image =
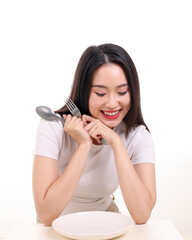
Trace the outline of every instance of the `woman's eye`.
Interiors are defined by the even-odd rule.
[[[95,92],[96,94],[97,95],[101,97],[105,95],[105,93],[101,93]]]
[[[124,92],[118,92],[119,95],[124,95],[128,92],[126,91]]]

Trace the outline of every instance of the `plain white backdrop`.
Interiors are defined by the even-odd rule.
[[[31,182],[33,155],[36,129],[40,119],[35,112],[35,107],[39,105],[46,105],[55,110],[63,106],[64,100],[69,94],[77,63],[83,51],[89,46],[110,42],[120,45],[126,49],[131,56],[137,68],[140,80],[141,90],[141,101],[144,118],[151,131],[155,143],[157,184],[157,203],[150,219],[170,219],[181,233],[192,232],[192,177],[191,173],[192,165],[192,150],[191,146],[192,122],[191,104],[192,100],[191,88],[192,74],[192,37],[191,32],[192,26],[191,3],[186,0],[144,0],[126,0],[99,0],[95,1],[81,0],[62,1],[38,0],[20,0],[14,1],[0,0],[0,78],[1,82],[0,107],[1,114],[0,123],[0,154],[1,158],[0,175],[0,237],[7,235],[13,222],[34,223],[36,218],[33,200]],[[115,195],[121,211],[127,214],[119,189]]]

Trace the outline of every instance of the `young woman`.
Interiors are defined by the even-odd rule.
[[[135,223],[142,224],[148,220],[156,200],[155,172],[154,161],[154,149],[151,135],[143,119],[140,104],[140,93],[138,75],[132,59],[122,47],[112,44],[106,44],[98,46],[91,46],[84,52],[78,64],[70,97],[78,107],[83,115],[81,119],[69,114],[65,106],[56,112],[66,119],[64,127],[60,122],[50,122],[41,120],[37,133],[33,172],[33,191],[36,210],[39,221],[47,225],[51,225],[54,219],[65,214],[82,211],[113,211],[118,212],[118,208],[113,200],[112,195],[119,185],[127,208]],[[101,144],[101,137],[109,144],[106,145]]]

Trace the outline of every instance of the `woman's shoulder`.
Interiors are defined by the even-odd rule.
[[[39,134],[40,133],[48,136],[51,137],[51,136],[54,137],[54,136],[60,139],[61,137],[62,139],[63,133],[63,126],[61,122],[57,121],[52,121],[52,122],[42,119],[41,118],[41,122],[40,120],[37,130]]]
[[[63,128],[63,126],[61,122],[59,121],[49,121],[42,119],[41,119],[39,123],[39,126],[37,127],[42,128],[48,128],[46,129],[53,128],[58,130],[62,128]]]
[[[129,132],[129,134],[134,134],[141,133],[144,132],[142,133],[147,133],[151,134],[149,132],[144,125],[139,125],[132,127]],[[126,126],[124,122],[121,122],[119,125],[114,128],[115,131],[119,133],[126,133]]]
[[[115,130],[120,136],[126,140],[126,142],[130,142],[135,141],[133,142],[144,141],[152,141],[152,137],[150,133],[146,128],[144,125],[139,125],[131,128],[127,136],[126,135],[126,127],[124,123],[121,123]]]
[[[137,126],[132,128],[128,136],[128,138],[135,138],[133,139],[137,142],[141,142],[145,141],[153,143],[152,142],[152,138],[151,134],[144,125],[139,125]]]
[[[138,125],[134,127],[133,127],[130,132],[130,133],[140,135],[151,135],[149,131],[147,130],[146,126],[142,125]]]
[[[154,156],[154,146],[152,137],[150,133],[146,128],[144,125],[140,125],[133,127],[129,132],[127,137],[125,131],[120,133],[120,135],[129,154],[131,160],[133,164],[144,163],[155,163]]]

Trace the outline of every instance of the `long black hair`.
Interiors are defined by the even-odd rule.
[[[89,100],[93,75],[94,71],[104,64],[110,63],[114,63],[119,65],[123,70],[126,76],[131,96],[131,105],[129,110],[127,114],[123,120],[126,126],[126,133],[127,135],[131,128],[140,125],[144,125],[149,132],[149,130],[147,126],[144,121],[142,114],[140,100],[140,89],[138,76],[136,68],[131,58],[127,52],[121,47],[117,45],[113,44],[104,44],[97,46],[91,46],[86,49],[82,55],[77,66],[71,91],[70,97],[78,107],[82,114],[91,115],[89,111]],[[65,106],[55,112],[61,115],[65,113],[70,113]]]

